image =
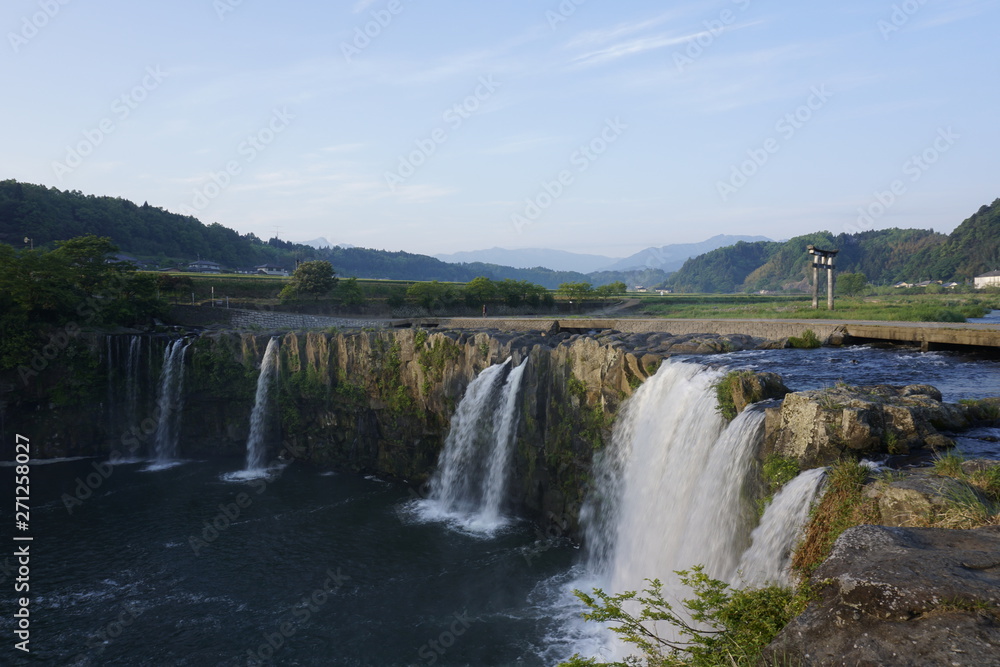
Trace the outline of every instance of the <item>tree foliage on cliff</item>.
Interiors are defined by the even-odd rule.
[[[131,263],[111,261],[117,247],[108,239],[90,235],[57,243],[54,250],[16,250],[0,243],[0,368],[9,369],[27,363],[33,349],[46,341],[45,334],[56,328],[72,326],[74,332],[85,326],[128,325],[147,321],[162,312],[164,305],[157,295],[157,284],[154,276],[135,272],[135,268]]]

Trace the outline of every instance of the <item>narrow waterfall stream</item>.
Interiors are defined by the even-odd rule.
[[[509,473],[510,461],[519,418],[517,401],[526,361],[514,368],[509,359],[481,372],[470,384],[454,415],[449,433],[439,459],[439,470],[432,480],[430,497],[420,503],[420,514],[425,519],[454,521],[466,530],[482,533],[491,533],[506,523],[502,513]]]
[[[270,340],[265,351],[256,387],[255,401],[251,415],[249,436],[247,441],[246,472],[260,471],[264,469],[267,449],[265,440],[270,396],[273,380],[277,367],[278,353],[280,345],[279,338],[275,337]]]
[[[801,473],[780,490],[766,509],[760,523],[751,535],[752,545],[742,556],[738,569],[740,582],[748,586],[764,586],[769,584],[788,585],[792,584],[789,570],[791,554],[807,521],[811,507],[825,485],[827,468],[815,468]]]
[[[154,446],[155,464],[160,467],[178,459],[179,442],[183,401],[184,357],[190,342],[182,338],[170,342],[165,349],[157,397],[158,420],[154,438]]]

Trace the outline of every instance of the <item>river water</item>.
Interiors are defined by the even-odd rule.
[[[0,619],[0,664],[88,665],[550,665],[588,646],[588,634],[567,617],[579,610],[569,602],[569,590],[585,582],[580,549],[566,541],[549,540],[526,522],[515,521],[489,535],[470,533],[453,524],[422,520],[414,510],[418,493],[404,484],[293,463],[257,480],[230,475],[244,467],[244,460],[199,460],[151,470],[146,461],[106,468],[95,458],[31,466],[31,657],[12,651],[12,557],[0,557],[4,612]],[[735,353],[698,360],[731,368],[750,367],[779,373],[793,390],[847,383],[932,383],[950,400],[1000,395],[1000,362],[968,355],[863,347]],[[996,449],[1000,431],[986,429],[972,445]],[[5,499],[14,472],[8,464],[0,469]]]

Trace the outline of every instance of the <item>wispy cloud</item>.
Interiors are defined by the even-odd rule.
[[[641,31],[658,26],[685,13],[683,10],[674,10],[646,20],[628,23],[622,23],[608,29],[586,31],[579,34],[566,44],[564,48],[570,49],[577,48],[590,48],[613,41],[618,40]]]
[[[512,137],[505,140],[500,144],[484,151],[485,154],[496,155],[509,155],[526,152],[540,147],[550,145],[562,140],[558,137]]]
[[[407,203],[423,203],[450,196],[458,192],[458,188],[429,185],[402,185],[397,187],[395,192],[391,195]]]
[[[989,10],[996,10],[996,3],[991,0],[987,1],[981,0],[961,0],[944,6],[938,14],[922,20],[922,14],[917,14],[917,21],[914,25],[913,29],[924,29],[933,28],[980,16]]]
[[[680,36],[672,36],[664,34],[625,41],[605,48],[583,54],[573,59],[574,64],[585,66],[597,65],[618,59],[623,57],[630,56],[649,51],[683,44],[703,33],[699,32]]]

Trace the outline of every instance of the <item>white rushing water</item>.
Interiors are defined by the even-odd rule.
[[[247,442],[246,471],[261,471],[265,468],[266,448],[265,436],[266,432],[270,392],[278,362],[279,340],[276,336],[270,340],[264,354],[256,387],[255,400],[251,415],[249,436]]]
[[[108,335],[106,339],[106,357],[108,394],[107,403],[109,429],[113,432],[120,433],[127,431],[138,423],[138,417],[140,398],[143,382],[143,377],[141,365],[145,336],[134,335],[128,336],[117,336]]]
[[[763,435],[764,411],[750,407],[727,425],[718,413],[714,385],[722,373],[694,364],[667,361],[624,405],[617,418],[611,443],[595,462],[595,483],[581,513],[588,558],[588,573],[609,593],[644,589],[647,579],[658,578],[663,582],[665,599],[676,602],[693,594],[680,583],[675,571],[702,565],[707,575],[739,587],[741,570],[748,583],[761,581],[786,582],[777,573],[786,572],[789,553],[808,513],[809,506],[818,489],[822,472],[807,472],[776,496],[760,529],[751,535],[757,519],[753,501],[758,480],[756,458]],[[608,650],[620,657],[629,650],[611,641]],[[672,628],[661,626],[657,630],[665,637],[673,636]]]
[[[158,464],[165,464],[177,458],[181,425],[181,412],[183,401],[184,357],[190,343],[182,338],[170,342],[165,349],[157,396],[158,418],[154,439],[155,459]]]
[[[772,584],[791,586],[790,565],[792,551],[800,538],[811,508],[825,484],[826,468],[817,468],[802,472],[779,491],[765,510],[759,526],[751,534],[752,545],[741,557],[738,577],[742,585],[756,587]]]
[[[474,532],[489,533],[505,524],[502,512],[509,475],[510,462],[520,414],[517,402],[526,361],[513,369],[509,359],[484,370],[470,383],[452,419],[451,427],[439,459],[438,471],[431,482],[430,497],[420,503],[419,512],[426,519],[455,521],[463,528]]]

